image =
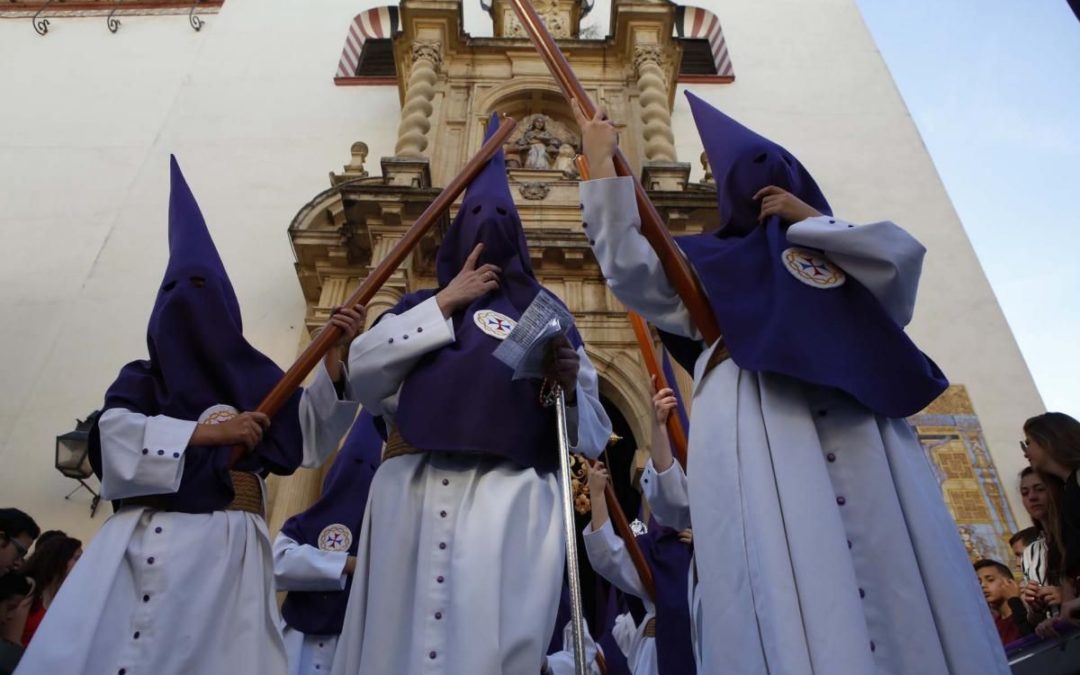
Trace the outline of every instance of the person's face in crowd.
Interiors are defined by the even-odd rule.
[[[1012,549],[1015,555],[1018,559],[1022,558],[1026,546],[1022,540],[1018,540],[1012,544]]]
[[[986,567],[977,571],[981,587],[985,598],[990,606],[997,607],[1010,598],[1019,596],[1019,587],[1015,580],[1002,574],[998,569],[991,567]]]
[[[1048,451],[1035,440],[1027,435],[1022,446],[1024,454],[1032,467],[1039,471],[1055,473],[1052,470],[1056,464]]]
[[[15,537],[9,537],[6,533],[0,532],[0,575],[14,569],[20,567],[27,552],[33,542],[33,538],[28,533],[22,533]]]
[[[1042,521],[1047,515],[1047,501],[1046,488],[1042,478],[1038,473],[1032,473],[1022,477],[1020,485],[1020,491],[1022,498],[1023,506],[1033,521]]]

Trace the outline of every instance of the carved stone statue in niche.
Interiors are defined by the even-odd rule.
[[[511,139],[505,147],[509,167],[514,168],[522,167],[527,169],[573,171],[573,158],[576,153],[579,142],[576,135],[544,114],[538,113],[528,117],[520,127],[524,131],[515,139]]]

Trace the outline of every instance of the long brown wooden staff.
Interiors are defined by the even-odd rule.
[[[674,389],[673,384],[667,381],[649,329],[645,319],[633,311],[628,311],[629,318],[642,355],[647,372],[655,379],[657,391],[670,387]],[[673,453],[685,472],[687,464],[687,436],[677,411],[672,411],[667,418],[666,427]],[[589,180],[589,164],[582,155],[577,155],[574,160],[582,180]]]
[[[688,310],[692,320],[709,346],[721,337],[721,331],[704,291],[685,258],[675,244],[662,219],[639,180],[634,176],[628,161],[617,148],[614,159],[616,173],[621,176],[629,176],[634,179],[636,199],[641,220],[641,232],[655,250],[666,275]],[[509,0],[519,20],[566,97],[571,100],[576,99],[583,113],[590,118],[596,114],[596,108],[539,16],[527,0]]]
[[[504,115],[495,134],[485,142],[477,153],[421,214],[401,239],[344,303],[348,307],[368,303],[375,294],[416,246],[427,232],[447,210],[504,144],[516,126],[516,121]],[[328,322],[315,339],[310,343],[276,385],[265,397],[256,410],[272,417],[293,394],[310,372],[341,336],[340,329]],[[245,448],[238,446],[231,449],[230,466],[234,465],[245,453]]]

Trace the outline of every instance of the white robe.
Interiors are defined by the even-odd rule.
[[[661,524],[681,531],[692,527],[690,516],[689,496],[686,475],[676,460],[663,472],[657,472],[651,457],[647,462],[640,480],[643,494],[657,522]],[[701,663],[700,642],[698,631],[703,621],[702,598],[697,581],[696,560],[692,555],[688,575],[688,601],[690,610],[692,642],[695,653],[695,661]]]
[[[696,366],[688,470],[689,505],[695,527],[695,553],[702,604],[694,613],[701,673],[819,673],[944,673],[980,675],[1009,672],[997,634],[935,477],[908,423],[880,417],[840,392],[774,374],[743,371],[730,358],[702,378],[712,346],[699,357]],[[586,229],[610,287],[622,301],[661,328],[687,337],[700,338],[641,231],[630,180],[606,179],[582,184]],[[910,321],[924,248],[898,227],[886,221],[856,228],[838,218],[820,217],[793,224],[787,232],[791,243],[821,250],[871,291],[900,325]]]
[[[302,544],[279,532],[273,544],[273,562],[274,578],[277,591],[328,592],[344,590],[347,578],[344,569],[349,555],[347,551],[328,551],[306,544]],[[289,675],[324,675],[330,672],[339,635],[306,634],[289,626],[283,621],[283,637],[288,658]]]
[[[656,616],[655,607],[640,579],[623,541],[614,531],[610,519],[598,530],[593,530],[591,522],[583,532],[586,551],[591,565],[596,572],[622,591],[640,599],[645,606],[646,612],[625,652],[629,669],[633,675],[658,675],[658,668],[655,638],[645,636],[646,624]]]
[[[167,512],[129,505],[108,518],[89,545],[61,589],[21,661],[18,675],[62,673],[93,675],[173,675],[251,673],[286,675],[286,655],[279,627],[280,617],[273,593],[270,543],[264,519],[245,511],[219,511],[203,514]],[[102,498],[116,499],[175,492],[180,486],[187,445],[197,423],[163,416],[148,417],[122,409],[110,409],[99,420],[103,465]],[[305,390],[300,406],[305,466],[313,466],[327,459],[349,427],[358,407],[355,402],[341,401],[322,367],[311,387]],[[143,454],[142,448],[157,448],[164,452]]]
[[[363,675],[440,673],[478,675],[539,672],[557,610],[565,564],[557,475],[542,474],[496,457],[440,453],[402,455],[382,462],[373,479],[362,527],[351,594],[333,670],[334,675]],[[364,408],[392,423],[402,382],[421,355],[454,342],[453,328],[432,298],[400,315],[388,315],[353,343],[350,353],[350,378]],[[574,450],[596,458],[606,444],[612,427],[599,401],[596,372],[581,348],[576,408],[570,408],[568,423]],[[449,382],[445,384],[468,396],[468,382]],[[389,338],[409,334],[409,341]]]

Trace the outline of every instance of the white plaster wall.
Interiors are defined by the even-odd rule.
[[[61,528],[88,539],[110,509],[89,520],[83,493],[67,503],[62,498],[73,484],[52,469],[53,438],[97,405],[121,364],[145,354],[144,327],[166,259],[167,159],[175,151],[198,199],[241,299],[249,339],[284,366],[294,356],[304,309],[285,230],[296,210],[328,185],[325,173],[347,162],[350,143],[362,139],[371,147],[367,169],[377,174],[379,157],[392,154],[399,110],[396,87],[335,87],[331,81],[350,20],[372,0],[229,0],[197,35],[182,16],[126,18],[118,35],[107,33],[103,18],[56,18],[47,37],[36,36],[27,20],[0,20],[0,324],[0,503],[27,509],[45,528]],[[738,80],[733,85],[693,87],[696,92],[747,124],[783,143],[812,169],[839,215],[858,221],[891,218],[909,229],[930,248],[913,335],[956,382],[968,385],[1016,514],[1022,514],[1013,478],[1024,462],[1015,445],[1023,419],[1043,408],[1030,376],[921,140],[852,0],[727,0],[713,9],[722,17]],[[673,120],[679,155],[696,166],[701,149],[685,99],[679,95]]]
[[[203,15],[207,23],[199,34],[190,29],[186,16],[126,17],[118,34],[108,33],[103,17],[53,19],[48,36],[38,37],[27,19],[0,21],[0,282],[0,503],[28,510],[44,528],[61,528],[87,540],[111,510],[106,503],[91,522],[84,491],[65,502],[63,497],[75,484],[52,469],[54,437],[101,403],[103,392],[124,362],[145,356],[145,324],[165,265],[169,152],[176,154],[199,201],[244,308],[245,333],[253,343],[285,366],[294,357],[304,310],[286,230],[296,210],[329,185],[326,173],[347,163],[350,144],[361,139],[370,146],[368,169],[378,173],[378,157],[392,154],[400,107],[396,87],[335,87],[332,80],[349,23],[358,12],[381,3],[364,0],[227,0],[219,15]]]
[[[929,155],[853,0],[726,0],[722,3],[695,2],[719,14],[735,68],[736,82],[730,85],[691,86],[696,93],[742,122],[787,147],[811,170],[837,215],[858,222],[891,219],[907,229],[928,247],[915,319],[908,332],[956,384],[966,385],[982,424],[992,456],[1019,522],[1029,522],[1018,495],[1017,474],[1026,463],[1017,445],[1024,419],[1045,409],[1032,378]],[[698,158],[702,149],[685,97],[680,93],[673,118],[679,160],[694,164],[694,181],[702,176]]]

